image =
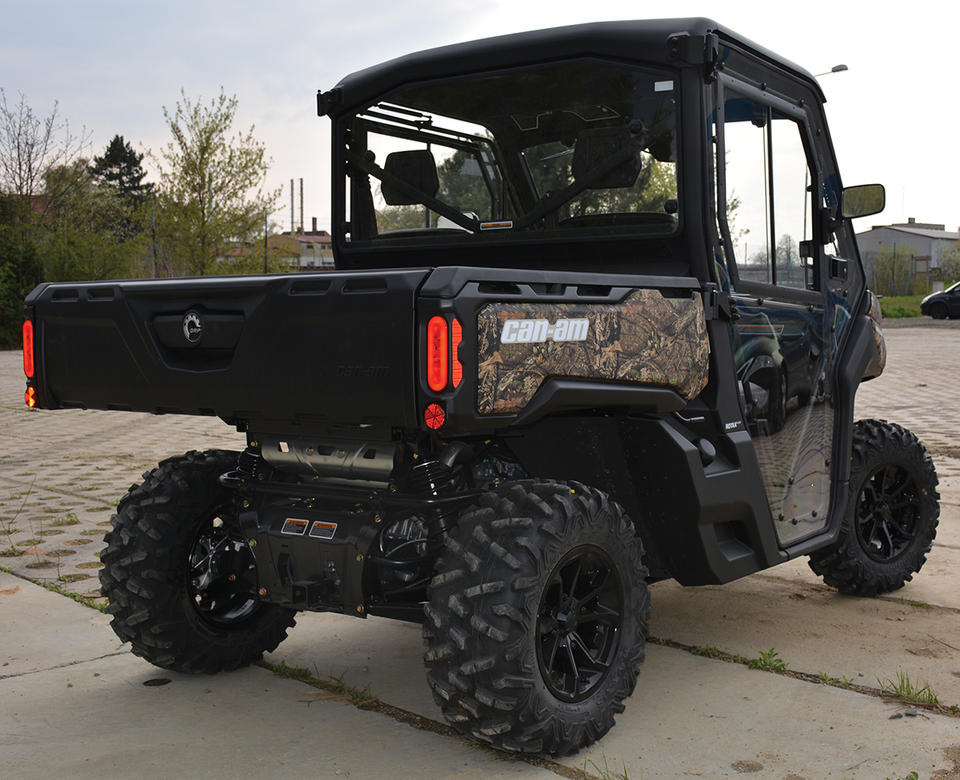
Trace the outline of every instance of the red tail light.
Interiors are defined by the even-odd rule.
[[[449,370],[448,345],[449,341],[447,320],[443,317],[438,315],[431,318],[427,326],[427,383],[430,389],[437,393],[441,393],[447,389]]]
[[[23,367],[25,375],[29,379],[33,379],[35,370],[34,359],[34,331],[32,321],[26,320],[23,325],[22,333],[23,337]]]
[[[452,321],[452,381],[454,388],[458,387],[462,379],[463,373],[463,367],[459,360],[459,347],[462,340],[462,327],[455,317]]]

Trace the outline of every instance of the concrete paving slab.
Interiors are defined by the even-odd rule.
[[[34,584],[0,571],[0,625],[3,629],[0,644],[0,679],[93,660],[112,655],[129,654],[129,646],[124,646],[109,627],[109,617],[95,610],[77,604],[75,609],[69,607],[69,600]]]
[[[815,685],[732,664],[696,657],[670,648],[652,647],[641,675],[639,687],[614,730],[580,756],[601,764],[626,766],[630,777],[667,778],[698,776],[709,778],[736,777],[744,773],[758,780],[845,778],[850,780],[905,777],[909,771],[918,771],[925,780],[935,772],[954,770],[950,751],[960,744],[960,721],[936,715],[889,720],[898,707],[847,691]]]
[[[217,676],[181,675],[160,670],[126,652],[116,654],[116,640],[97,612],[30,583],[5,574],[0,579],[0,625],[4,625],[2,657],[29,656],[29,663],[12,662],[0,669],[0,780],[47,780],[52,777],[91,780],[186,777],[196,780],[303,778],[503,779],[546,780],[557,775],[548,769],[510,761],[462,741],[411,727],[383,714],[360,710],[344,699],[257,667]],[[10,644],[12,637],[32,633],[26,646]]]
[[[595,767],[644,778],[732,777],[746,771],[758,778],[848,778],[852,780],[892,777],[923,769],[922,778],[954,770],[951,749],[960,750],[960,720],[926,712],[915,717],[890,720],[890,716],[908,708],[881,699],[704,658],[674,648],[649,645],[636,690],[614,728],[602,741],[576,756],[560,760],[563,765],[597,774]],[[301,615],[289,638],[268,659],[312,670],[321,677],[341,678],[349,685],[369,689],[374,696],[430,718],[437,718],[437,710],[426,688],[419,633],[393,621],[313,614]],[[717,626],[705,618],[720,607],[709,599],[688,610],[679,624],[703,627],[691,629],[693,641],[718,634]],[[862,648],[853,647],[850,654],[866,669],[880,668],[881,659],[862,656]],[[756,657],[769,635],[744,639],[750,657]],[[749,631],[749,623],[732,617],[725,625]],[[788,642],[782,655],[792,662],[794,646]],[[876,685],[875,678],[857,678],[861,684]],[[804,617],[796,621],[802,632],[809,621]],[[898,606],[873,601],[882,608]],[[827,637],[818,644],[834,646]],[[796,669],[807,659],[799,656]]]

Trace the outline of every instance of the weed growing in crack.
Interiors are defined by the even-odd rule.
[[[750,659],[747,665],[750,668],[773,672],[786,672],[788,664],[782,659],[774,648],[771,648],[767,651],[761,651],[759,658]]]
[[[724,654],[720,649],[713,645],[708,645],[704,646],[699,646],[693,649],[693,653],[696,655],[715,659],[723,656]]]
[[[23,499],[19,508],[14,514],[12,518],[6,519],[0,516],[0,527],[4,532],[8,545],[1,553],[6,557],[16,557],[22,554],[23,550],[17,550],[18,545],[13,542],[12,535],[20,530],[14,527],[14,524],[23,511],[32,492],[36,479],[35,475],[30,487],[27,491],[11,496],[16,499]]]
[[[839,678],[829,676],[827,673],[821,671],[819,674],[820,681],[826,685],[847,689],[851,688],[853,684],[853,680],[844,675]]]
[[[900,698],[905,700],[922,704],[939,704],[938,696],[933,691],[926,682],[922,685],[913,684],[907,673],[900,671],[897,675],[897,681],[888,680],[883,681],[877,678],[878,684],[882,693]]]
[[[287,665],[282,659],[278,664],[271,664],[263,660],[258,665],[268,669],[278,676],[286,678],[299,680],[330,692],[348,697],[354,705],[361,705],[375,700],[368,684],[362,688],[347,685],[343,674],[339,677],[330,676],[327,680],[322,680],[307,668]]]
[[[614,770],[610,770],[605,754],[603,757],[603,767],[598,766],[592,759],[585,759],[584,764],[583,771],[585,775],[589,775],[587,764],[591,765],[597,777],[601,780],[630,780],[628,775],[625,760],[623,763],[623,769],[622,773],[618,773]]]

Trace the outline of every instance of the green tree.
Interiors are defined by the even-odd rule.
[[[57,208],[48,214],[41,241],[45,263],[44,276],[47,281],[71,281],[113,279],[137,275],[139,258],[145,253],[145,238],[133,231],[136,204],[132,197],[123,195],[116,186],[98,182],[87,160],[80,158],[71,165],[58,167],[48,172],[47,182],[58,180],[65,194],[58,202]]]
[[[22,225],[25,218],[22,212],[25,208],[24,202],[13,196],[0,194],[0,348],[12,348],[20,343],[21,326],[23,321],[23,300],[27,293],[42,280],[38,250],[32,238],[23,231]]]
[[[884,249],[877,252],[867,253],[863,260],[869,288],[879,295],[892,296],[913,295],[912,285],[913,261],[909,253],[899,252],[895,249]]]
[[[941,251],[938,256],[938,267],[936,271],[938,281],[943,281],[948,285],[960,280],[960,241],[954,241],[949,248]]]
[[[125,142],[123,136],[115,135],[102,154],[93,158],[92,173],[98,182],[114,186],[119,193],[139,201],[152,191],[153,185],[142,180],[147,176],[141,164],[145,154],[135,152],[129,142]]]
[[[236,115],[238,100],[223,93],[208,104],[193,101],[181,90],[182,97],[173,110],[164,109],[164,115],[173,139],[158,155],[148,153],[157,165],[160,180],[157,188],[155,213],[157,246],[176,272],[198,275],[247,269],[241,264],[218,264],[218,259],[226,257],[231,248],[252,244],[256,236],[262,234],[265,213],[272,212],[281,190],[265,191],[265,178],[272,161],[266,156],[265,147],[254,139],[252,126],[246,133],[231,134]]]

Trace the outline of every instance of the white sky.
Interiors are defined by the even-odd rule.
[[[47,116],[56,101],[72,129],[90,132],[90,154],[101,154],[113,135],[120,134],[137,149],[158,151],[169,142],[162,106],[173,108],[183,87],[189,97],[209,102],[223,90],[239,99],[237,131],[255,125],[255,136],[274,160],[268,184],[284,188],[274,219],[290,228],[289,179],[297,179],[296,208],[299,223],[299,178],[304,178],[306,229],[314,216],[329,228],[328,119],[316,117],[315,92],[333,87],[344,74],[417,50],[505,33],[593,21],[705,15],[818,74],[842,62],[850,71],[821,77],[834,142],[845,184],[881,182],[887,187],[887,210],[858,224],[858,230],[915,217],[918,222],[944,223],[950,232],[960,227],[960,175],[957,35],[960,5],[952,1],[865,5],[861,0],[813,0],[790,4],[751,0],[723,3],[692,0],[671,3],[615,0],[591,3],[562,0],[487,0],[475,3],[449,0],[285,0],[272,4],[242,0],[168,0],[152,4],[102,0],[34,0],[30,3],[7,3],[0,28],[0,84],[11,104],[23,93],[37,116]]]

